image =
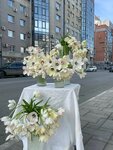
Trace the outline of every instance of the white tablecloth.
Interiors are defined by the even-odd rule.
[[[82,136],[80,120],[79,112],[78,101],[80,85],[78,84],[74,84],[68,85],[64,88],[54,88],[54,84],[52,83],[50,83],[46,85],[48,86],[42,87],[40,87],[36,85],[34,85],[24,88],[20,97],[19,102],[20,104],[23,98],[24,99],[28,101],[29,101],[32,96],[33,96],[33,92],[37,90],[40,91],[41,95],[43,95],[45,100],[47,100],[47,98],[51,97],[49,104],[55,107],[56,108],[63,107],[65,110],[65,112],[63,116],[60,121],[60,126],[55,133],[49,140],[48,142],[43,144],[43,149],[41,149],[42,150],[74,150],[74,146],[72,145],[76,145],[76,149],[79,150],[84,150],[83,144],[83,140]],[[22,139],[23,143],[23,150],[29,150],[28,145],[28,141],[27,137]],[[39,149],[39,148],[36,149],[41,150]]]

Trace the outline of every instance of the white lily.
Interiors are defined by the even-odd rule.
[[[33,124],[37,122],[38,121],[38,117],[36,112],[32,112],[28,114],[27,119],[31,124]]]

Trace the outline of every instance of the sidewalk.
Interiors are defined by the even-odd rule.
[[[91,99],[88,101],[80,105],[80,113],[81,117],[82,129],[84,140],[85,150],[113,150],[113,88],[112,88]]]
[[[80,111],[81,119],[82,131],[83,133],[85,150],[113,150],[113,88],[111,89],[110,89],[85,102],[80,105]],[[0,150],[22,150],[22,144],[21,142],[17,142],[13,141],[4,144],[0,146]]]

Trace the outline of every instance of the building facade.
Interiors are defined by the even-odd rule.
[[[35,46],[40,46],[42,49],[43,47],[45,51],[48,51],[49,47],[49,0],[33,0],[32,2],[31,0],[32,10],[32,44]]]
[[[2,42],[2,53],[3,59],[7,59],[7,61],[14,60],[14,59],[18,60],[23,58],[26,52],[25,50],[28,46],[32,45],[35,46],[39,46],[44,49],[45,53],[53,48],[56,43],[58,42],[61,37],[67,34],[74,36],[79,41],[83,40],[87,40],[87,44],[89,51],[89,59],[90,61],[93,56],[94,44],[94,35],[93,31],[94,27],[93,22],[94,24],[94,0],[14,0],[3,0],[5,1],[0,1],[0,33],[2,38],[0,38]]]
[[[113,53],[113,33],[112,35],[113,31],[113,24],[108,20],[102,21],[98,18],[96,16],[95,23],[95,54],[94,61],[96,64],[101,66],[101,68],[102,68],[107,65],[111,64],[113,59],[112,57]]]
[[[34,46],[40,45],[39,46],[45,49],[45,51],[49,50],[54,47],[54,46],[63,35],[69,34],[75,36],[80,42],[81,38],[81,0],[40,0],[33,0],[32,3],[32,9],[33,15],[32,13],[33,19],[32,17],[33,23],[33,36]],[[39,27],[36,26],[40,26],[40,30]],[[45,38],[42,37],[46,36],[45,37]],[[46,41],[43,41],[44,40]]]
[[[67,34],[74,36],[79,41],[81,41],[81,0],[63,0],[65,1],[57,0],[50,0],[50,29],[53,29],[51,30],[50,31],[50,35],[53,35],[56,41],[62,37],[60,36],[63,36]],[[53,7],[54,5],[55,7],[55,8]]]
[[[89,51],[88,52],[88,56],[89,62],[92,66],[93,62],[94,52],[94,0],[82,0],[82,40],[86,40],[87,42],[87,47]]]
[[[4,1],[0,1],[0,31],[1,47],[2,59],[2,63],[6,62],[10,62],[16,60],[22,60],[24,56],[26,53],[25,49],[30,45],[31,45],[31,29],[30,25],[31,23],[30,2],[27,0],[2,0]]]

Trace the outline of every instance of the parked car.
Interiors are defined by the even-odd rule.
[[[0,69],[0,78],[2,78],[6,76],[19,76],[23,75],[23,63],[21,62],[12,62],[14,63],[9,63],[3,64],[5,65],[1,68]]]
[[[109,72],[113,72],[113,66],[110,66],[109,71]]]
[[[110,65],[104,65],[104,69],[107,70],[111,69],[110,68]]]
[[[91,66],[87,68],[86,71],[87,72],[96,72],[97,71],[97,67],[95,66]]]

